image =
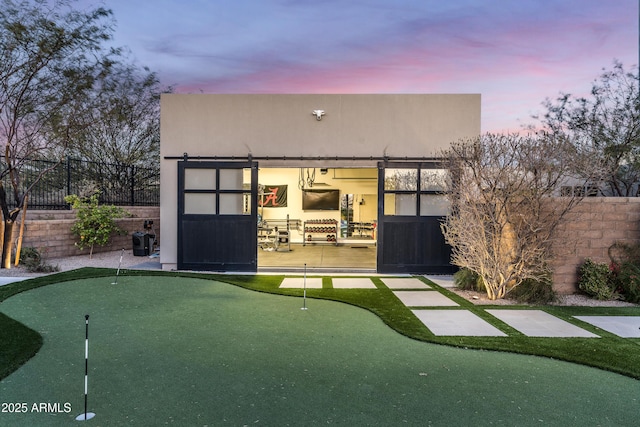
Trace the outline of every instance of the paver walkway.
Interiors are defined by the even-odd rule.
[[[380,279],[404,305],[410,308],[413,314],[433,333],[440,336],[508,336],[507,334],[457,303],[440,292],[417,278],[408,277],[384,277]],[[593,333],[541,310],[532,309],[492,308],[484,311],[528,337],[567,337],[600,338]],[[590,324],[621,337],[640,338],[640,316],[574,316],[579,320]],[[370,278],[356,277],[332,278],[331,283],[334,289],[378,289]],[[280,288],[322,288],[322,278],[312,278],[286,277],[282,283]],[[453,277],[449,276],[424,276],[441,287],[449,288],[454,287]]]

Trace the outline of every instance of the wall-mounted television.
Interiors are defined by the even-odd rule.
[[[335,189],[324,189],[320,190],[303,190],[302,195],[302,210],[339,210],[339,205],[340,201],[339,190]]]

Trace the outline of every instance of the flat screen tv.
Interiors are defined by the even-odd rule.
[[[339,190],[335,189],[328,189],[324,190],[303,190],[302,197],[302,205],[303,210],[339,210]]]

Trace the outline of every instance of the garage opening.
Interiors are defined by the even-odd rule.
[[[301,269],[318,270],[375,272],[377,267],[378,189],[378,169],[374,167],[364,168],[317,167],[271,168],[260,167],[258,173],[258,257],[258,269],[264,271],[292,270]]]

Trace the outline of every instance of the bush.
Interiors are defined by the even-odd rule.
[[[608,265],[603,263],[595,263],[590,259],[586,259],[584,263],[579,269],[578,288],[590,296],[599,300],[608,300],[612,299],[616,296],[612,282],[612,276]]]
[[[71,207],[77,211],[77,220],[70,230],[80,239],[75,243],[81,250],[89,246],[91,258],[94,245],[103,246],[107,244],[113,234],[126,234],[126,231],[117,226],[115,219],[126,217],[130,215],[125,209],[111,205],[99,205],[97,193],[87,198],[81,198],[76,195],[72,195],[65,197],[65,201],[71,205]]]
[[[614,283],[618,291],[626,301],[638,304],[640,301],[640,245],[630,245],[617,242],[609,248],[609,256],[611,260],[611,267]]]
[[[619,267],[616,279],[619,286],[619,291],[625,300],[636,304],[640,304],[640,269],[637,265],[630,263],[625,263]]]
[[[41,254],[36,248],[30,247],[22,248],[20,255],[20,263],[24,265],[28,272],[32,272],[49,273],[59,271],[59,267],[50,265],[46,262]]]
[[[469,269],[465,268],[462,268],[453,275],[455,284],[457,288],[464,290],[470,290],[480,292],[487,292],[482,279],[477,273]]]
[[[549,280],[540,280],[526,279],[522,283],[511,290],[508,295],[513,299],[521,303],[536,304],[546,304],[556,300],[556,295],[553,289],[553,283]]]

